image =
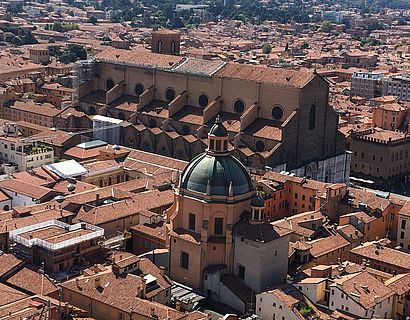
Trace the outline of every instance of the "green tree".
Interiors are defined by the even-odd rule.
[[[270,54],[272,50],[272,46],[269,44],[264,44],[262,47],[262,53],[265,54]]]
[[[61,50],[59,46],[51,45],[49,47],[48,45],[49,54],[50,56],[59,57],[61,54]]]
[[[64,30],[61,22],[56,22],[52,24],[51,30],[53,30],[59,32],[63,32]]]
[[[300,49],[301,47],[302,51],[304,49],[308,49],[310,47],[308,43],[309,42],[304,41],[301,45]]]
[[[76,53],[64,51],[62,55],[60,56],[58,60],[61,62],[66,64],[71,62],[75,62],[77,59],[77,58],[75,54]]]
[[[96,25],[98,21],[98,20],[95,16],[91,16],[89,19],[89,22],[93,24],[94,25]]]
[[[332,27],[331,22],[327,20],[323,20],[321,24],[320,31],[327,33],[329,33],[331,31]]]
[[[13,20],[13,18],[11,14],[10,13],[6,13],[3,15],[3,19],[7,21],[12,22]]]
[[[15,14],[22,13],[23,9],[23,7],[22,3],[19,3],[15,5],[8,5],[6,9],[7,14],[8,13],[12,13]]]
[[[37,44],[38,42],[38,40],[30,33],[28,34],[24,36],[23,36],[21,40],[22,40],[23,44]]]
[[[70,53],[74,53],[78,59],[84,60],[87,59],[87,53],[84,47],[80,45],[74,44],[69,44],[67,48],[67,49]]]
[[[23,43],[21,38],[17,36],[15,36],[11,39],[13,40],[11,41],[13,45],[17,46],[21,46]]]

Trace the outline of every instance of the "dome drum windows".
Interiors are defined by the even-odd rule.
[[[201,94],[198,99],[198,105],[203,108],[204,108],[208,106],[209,100],[208,96],[205,94]]]
[[[271,114],[273,119],[276,120],[281,120],[283,118],[284,112],[282,106],[278,105],[276,105],[272,107]]]
[[[258,209],[252,208],[252,217],[251,215],[252,220],[257,221],[262,221],[263,219],[263,209]]]
[[[236,113],[241,113],[243,112],[245,108],[245,104],[243,100],[239,99],[236,99],[233,104],[233,108]]]

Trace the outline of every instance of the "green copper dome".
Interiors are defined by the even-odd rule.
[[[228,136],[228,132],[222,123],[221,118],[220,120],[219,114],[209,132],[209,135],[212,135],[218,137],[226,137]]]
[[[246,169],[236,158],[229,154],[220,156],[204,153],[194,158],[184,171],[182,174],[181,183],[181,187],[188,190],[210,195],[227,196],[235,196],[247,193],[254,189],[249,175]]]
[[[257,195],[253,197],[251,202],[251,206],[256,207],[264,207],[264,199],[258,195]]]

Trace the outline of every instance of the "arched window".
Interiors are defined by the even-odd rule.
[[[10,210],[9,205],[5,205],[3,208],[3,210],[7,211]]]
[[[121,174],[120,176],[118,173],[117,177],[116,181],[117,179],[117,184],[121,182]]]
[[[114,79],[108,78],[106,81],[106,89],[109,90],[113,88],[115,84],[113,80]]]
[[[200,107],[204,107],[203,108],[207,106],[209,101],[208,96],[205,94],[201,94],[198,99],[198,103]]]
[[[108,179],[108,184],[109,186],[112,185],[112,179],[110,176]]]
[[[314,104],[311,107],[309,117],[309,130],[315,129],[316,115],[316,108]]]
[[[129,176],[126,172],[125,177],[125,181],[129,181]]]
[[[258,152],[262,152],[265,151],[265,145],[263,141],[259,140],[258,140],[255,145],[256,149]]]
[[[283,117],[284,113],[282,107],[278,105],[277,105],[273,107],[271,111],[272,117],[272,118],[276,120],[280,120]]]
[[[237,101],[236,99],[233,105],[233,107],[236,113],[241,113],[243,112],[245,107],[245,103],[241,99],[237,99]]]
[[[168,88],[165,93],[165,97],[167,102],[170,102],[174,100],[176,95],[175,90],[171,88]]]
[[[99,187],[103,187],[104,186],[103,179],[100,179],[99,182]]]
[[[171,53],[175,53],[176,51],[176,47],[175,42],[173,39],[171,42]]]
[[[135,87],[135,93],[138,97],[139,96],[144,92],[144,87],[141,83],[137,83]]]
[[[160,53],[162,52],[162,42],[160,39],[157,44],[157,52]]]

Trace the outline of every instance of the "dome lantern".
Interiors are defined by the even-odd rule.
[[[208,152],[213,153],[227,153],[228,151],[228,133],[222,122],[219,115],[218,115],[213,126],[211,128],[208,134]]]
[[[263,213],[265,205],[264,203],[264,199],[258,195],[256,195],[256,196],[252,198],[251,205],[251,222],[256,223],[260,223],[264,221],[264,217]]]

